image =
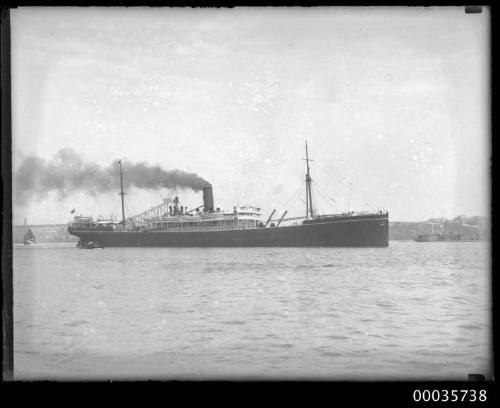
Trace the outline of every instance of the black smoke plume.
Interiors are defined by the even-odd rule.
[[[23,159],[18,169],[13,174],[15,199],[21,205],[29,199],[40,198],[51,192],[55,192],[61,199],[75,192],[84,192],[94,196],[101,193],[107,193],[111,191],[118,191],[120,187],[120,178],[118,162],[116,159],[106,167],[86,162],[76,153],[71,148],[61,149],[50,161],[38,157],[30,156]],[[158,165],[151,165],[145,162],[134,163],[122,159],[124,189],[134,186],[140,189],[177,188],[190,189],[198,191],[211,184],[195,173],[188,173],[181,170],[164,170]]]

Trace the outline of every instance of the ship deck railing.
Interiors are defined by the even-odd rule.
[[[143,231],[152,232],[193,232],[198,231],[202,232],[207,231],[217,231],[236,230],[259,229],[263,227],[256,226],[232,225],[222,226],[208,226],[184,227],[167,227],[169,226],[157,227],[144,225],[133,227],[117,227],[116,229],[85,225],[71,225],[72,229],[78,230],[112,232],[116,233],[125,232]]]
[[[378,211],[354,211],[341,213],[333,214],[322,215],[314,216],[313,219],[323,219],[335,217],[357,216],[368,216],[379,215],[383,216],[388,215],[388,211],[385,211],[382,210]]]
[[[239,230],[256,229],[260,228],[256,226],[214,226],[211,227],[205,226],[201,227],[179,227],[157,228],[143,228],[144,231],[153,232],[157,231],[160,232],[193,232],[200,231],[198,232],[212,231],[216,231]]]
[[[340,213],[331,214],[315,215],[312,219],[304,216],[298,217],[285,218],[281,221],[283,222],[295,220],[295,221],[300,220],[310,221],[313,220],[318,220],[334,218],[354,217],[363,216],[387,216],[389,212],[381,210],[379,211],[355,211]],[[277,218],[269,221],[272,222],[276,222],[280,220]]]

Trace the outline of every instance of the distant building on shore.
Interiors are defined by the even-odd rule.
[[[420,235],[439,234],[451,234],[460,235],[463,240],[490,240],[490,223],[488,217],[476,216],[468,217],[461,215],[450,220],[443,218],[431,218],[427,221],[415,222],[400,222],[394,221],[389,223],[389,240],[413,240]]]

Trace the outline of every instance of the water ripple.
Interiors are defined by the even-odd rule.
[[[215,248],[211,249],[141,248],[110,248],[100,252],[81,251],[71,247],[47,245],[45,250],[14,248],[14,298],[16,378],[38,373],[65,378],[77,374],[82,377],[117,378],[128,373],[140,373],[143,377],[168,378],[261,377],[285,376],[307,378],[349,379],[462,378],[472,370],[487,373],[490,366],[490,283],[488,249],[485,243],[439,243],[426,245],[392,242],[390,247],[377,249],[321,248]]]

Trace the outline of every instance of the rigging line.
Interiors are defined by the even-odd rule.
[[[353,195],[361,201],[365,201],[367,196],[367,192],[363,192],[357,188],[357,185],[354,189],[351,185],[351,197]]]
[[[319,202],[320,200],[322,204],[325,200],[325,198],[323,193],[318,187],[317,189],[316,187],[315,192],[313,199],[315,206],[317,207],[319,206]]]
[[[336,211],[341,211],[341,209],[336,205],[338,204],[334,198],[329,195],[326,191],[321,188],[318,188],[318,192],[321,193],[328,203],[330,200],[332,204],[329,203]]]
[[[302,195],[304,188],[302,185],[300,187],[288,201],[283,205],[276,208],[283,209],[287,209],[287,210],[294,205],[298,198]]]
[[[372,205],[368,203],[366,199],[368,196],[368,194],[367,193],[362,191],[357,188],[353,188],[351,187],[351,198],[353,194],[352,193],[354,193],[354,196],[360,200],[358,201],[364,201],[367,206],[373,209]],[[380,208],[376,203],[372,203],[376,205],[375,206]]]
[[[317,192],[315,188],[313,190],[312,185],[312,180],[311,183],[311,195],[312,207],[316,215],[321,213],[320,208],[318,201],[318,196]]]
[[[296,194],[294,198],[291,202],[287,203],[288,207],[292,207],[292,206],[297,200],[297,199],[303,195],[303,192],[304,188],[301,188],[298,193],[299,194]],[[282,208],[284,208],[283,206]],[[305,202],[304,203],[305,205]]]
[[[303,184],[300,189],[296,192],[293,197],[291,197],[289,201],[286,204],[287,207],[291,207],[297,200],[297,199],[303,195],[305,190],[305,186]],[[285,206],[284,206],[280,208],[285,208]]]
[[[129,214],[129,217],[132,216],[131,210],[130,207],[128,198],[124,200],[125,206],[126,207]]]
[[[332,202],[336,204],[336,200],[332,197],[331,197],[329,193],[322,188],[317,184],[316,183],[317,190],[321,192],[329,198]]]
[[[353,195],[361,201],[365,201],[366,200],[367,194],[356,187],[354,188],[352,187],[352,183],[346,184],[342,181],[341,184],[350,189],[350,193],[351,200]],[[322,191],[328,195],[329,195],[326,191]],[[329,175],[330,174],[323,170],[325,173]],[[332,200],[334,199],[330,197]]]
[[[331,200],[334,200],[332,201],[336,202],[335,199],[334,199],[330,196],[334,194],[330,194],[328,191],[324,190],[322,191],[329,196]],[[318,183],[316,181],[316,185],[319,189],[320,188]],[[349,187],[349,185],[346,186]]]
[[[338,180],[339,182],[345,186],[348,186],[351,181],[352,183],[352,180],[339,172],[334,173],[337,175],[334,175],[328,171],[323,167],[319,168],[325,173],[331,177]]]
[[[113,214],[115,215],[116,219],[119,219],[121,216],[121,205],[119,201],[117,201],[115,206],[114,209]]]
[[[129,217],[125,217],[127,218],[130,218],[132,216],[130,208],[126,200],[125,202],[125,206],[127,210],[128,214],[129,212]]]
[[[317,189],[318,195],[319,196],[320,196],[328,202],[329,200],[327,199],[329,199],[334,202],[330,197],[326,195],[326,197],[324,192],[323,192],[319,189]],[[340,211],[340,210],[336,205],[332,205],[329,203],[328,203],[329,205],[327,206],[331,206],[335,211]]]
[[[350,188],[350,193],[352,197],[353,194],[362,201],[365,201],[368,194],[357,187],[357,184],[353,189],[352,182],[348,182],[347,184],[338,178],[340,178],[341,177],[347,180],[347,178],[342,176],[336,177],[335,177],[330,173],[320,166],[318,166],[319,169],[329,176],[335,179],[343,185],[348,188]],[[369,207],[373,208],[372,206],[367,203]],[[381,206],[376,205],[376,207],[380,207]]]
[[[293,194],[289,197],[287,201],[281,205],[281,208],[285,207],[287,205],[296,198],[297,195],[301,194],[302,190],[304,189],[304,185],[301,183]]]
[[[289,203],[289,202],[301,189],[302,191],[303,185],[304,184],[300,184],[298,188],[283,204],[278,207],[281,208],[282,208]]]
[[[119,214],[120,210],[119,205],[118,203],[117,205],[115,205],[113,213],[113,215],[116,219],[116,214]]]
[[[341,176],[335,176],[330,173],[320,166],[316,166],[315,168],[318,168],[328,176],[341,184],[347,187],[349,187],[349,182],[345,182],[340,179],[342,178],[346,179],[345,177]]]
[[[327,192],[321,188],[316,183],[317,190],[321,192],[327,196],[334,204],[337,204],[336,200],[327,193],[329,192]]]
[[[129,201],[128,204],[129,208],[131,211],[131,215],[133,215],[137,214],[137,211],[135,207],[132,202]]]
[[[125,201],[125,202],[128,207],[129,213],[130,213],[130,217],[137,215],[137,212],[131,201],[127,198]]]
[[[133,204],[131,201],[130,204],[134,212],[134,214],[138,214],[139,211],[137,209]]]
[[[351,198],[354,192],[355,197],[359,198],[361,202],[362,201],[366,201],[367,194],[356,187],[354,189],[352,186],[352,182],[346,184],[346,183],[338,179],[333,176],[328,172],[322,168],[318,167],[321,170],[326,174],[331,177],[335,179],[347,188],[350,188],[350,192]],[[373,208],[370,204],[366,203],[371,208]]]

